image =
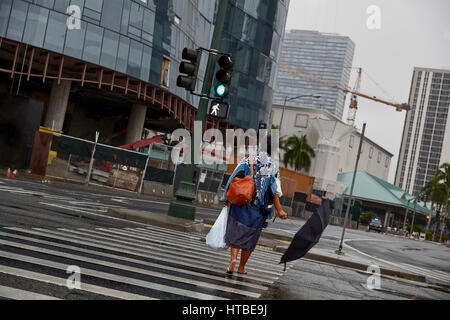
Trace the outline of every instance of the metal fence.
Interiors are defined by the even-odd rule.
[[[178,166],[172,162],[171,154],[174,147],[168,145],[155,143],[146,148],[141,149],[141,152],[132,151],[65,135],[59,135],[53,137],[46,175],[50,177],[62,178],[67,181],[89,184],[94,184],[132,191],[141,193],[145,182],[174,186]],[[220,191],[221,182],[223,181],[226,165],[214,165],[201,164],[197,179],[197,191],[216,193]]]
[[[138,191],[147,163],[148,155],[133,151],[123,149],[65,135],[53,136],[48,166],[47,166],[46,176],[61,178],[65,180],[88,184],[98,184],[115,188],[125,189],[131,191]]]

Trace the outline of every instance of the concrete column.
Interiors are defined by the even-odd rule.
[[[387,226],[390,214],[387,210],[386,212],[383,226],[385,227]]]
[[[146,118],[147,106],[142,104],[136,104],[132,106],[132,107],[128,122],[126,138],[125,144],[129,144],[141,140],[144,127],[145,119]]]
[[[52,86],[48,107],[44,123],[44,126],[55,130],[62,131],[68,103],[71,87],[71,81],[65,80],[61,80],[59,86],[57,80],[54,80]]]

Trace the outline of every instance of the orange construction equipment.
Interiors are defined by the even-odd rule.
[[[370,232],[370,227],[368,226],[367,225],[366,232]]]
[[[11,179],[15,179],[17,174],[17,170],[14,170],[11,175]]]
[[[9,167],[6,174],[6,178],[10,178],[11,174],[11,170]]]

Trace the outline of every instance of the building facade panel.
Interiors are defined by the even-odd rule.
[[[290,68],[295,72],[295,68],[306,72],[337,83],[344,87],[348,87],[353,59],[355,46],[350,38],[333,34],[325,34],[314,31],[292,30],[286,34],[283,41],[282,50],[280,58],[280,64]],[[288,73],[283,72],[279,72],[277,76],[276,91],[274,99],[274,103],[279,104],[283,104],[286,97],[295,97],[303,94],[308,95],[320,95],[321,99],[316,99],[309,97],[300,98],[291,102],[291,104],[298,105],[307,105],[326,110],[341,119],[343,115],[345,95],[342,91],[300,78]]]
[[[450,70],[421,68],[415,68],[410,96],[410,104],[412,108],[406,118],[399,161],[396,176],[396,185],[415,195],[419,194],[424,185],[431,180],[440,165],[449,159],[449,150],[445,141],[450,134],[448,116],[450,101]]]
[[[84,61],[125,74],[131,77],[165,89],[196,107],[200,100],[176,85],[182,49],[186,47],[195,48],[200,47],[209,48],[211,41],[218,4],[218,0],[18,0],[1,0],[0,5],[0,37],[37,47]],[[232,54],[237,62],[229,100],[231,107],[229,123],[246,128],[256,127],[260,120],[268,121],[272,101],[278,55],[286,21],[289,0],[230,0],[226,20],[221,50]],[[205,55],[200,68],[198,90],[202,88],[207,59]],[[80,19],[77,19],[77,7],[80,11]]]

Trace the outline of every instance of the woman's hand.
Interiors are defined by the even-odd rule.
[[[284,219],[283,220],[287,219],[287,217],[288,217],[286,212],[284,210],[280,210],[282,211],[278,212],[278,217],[279,215],[280,219]]]

